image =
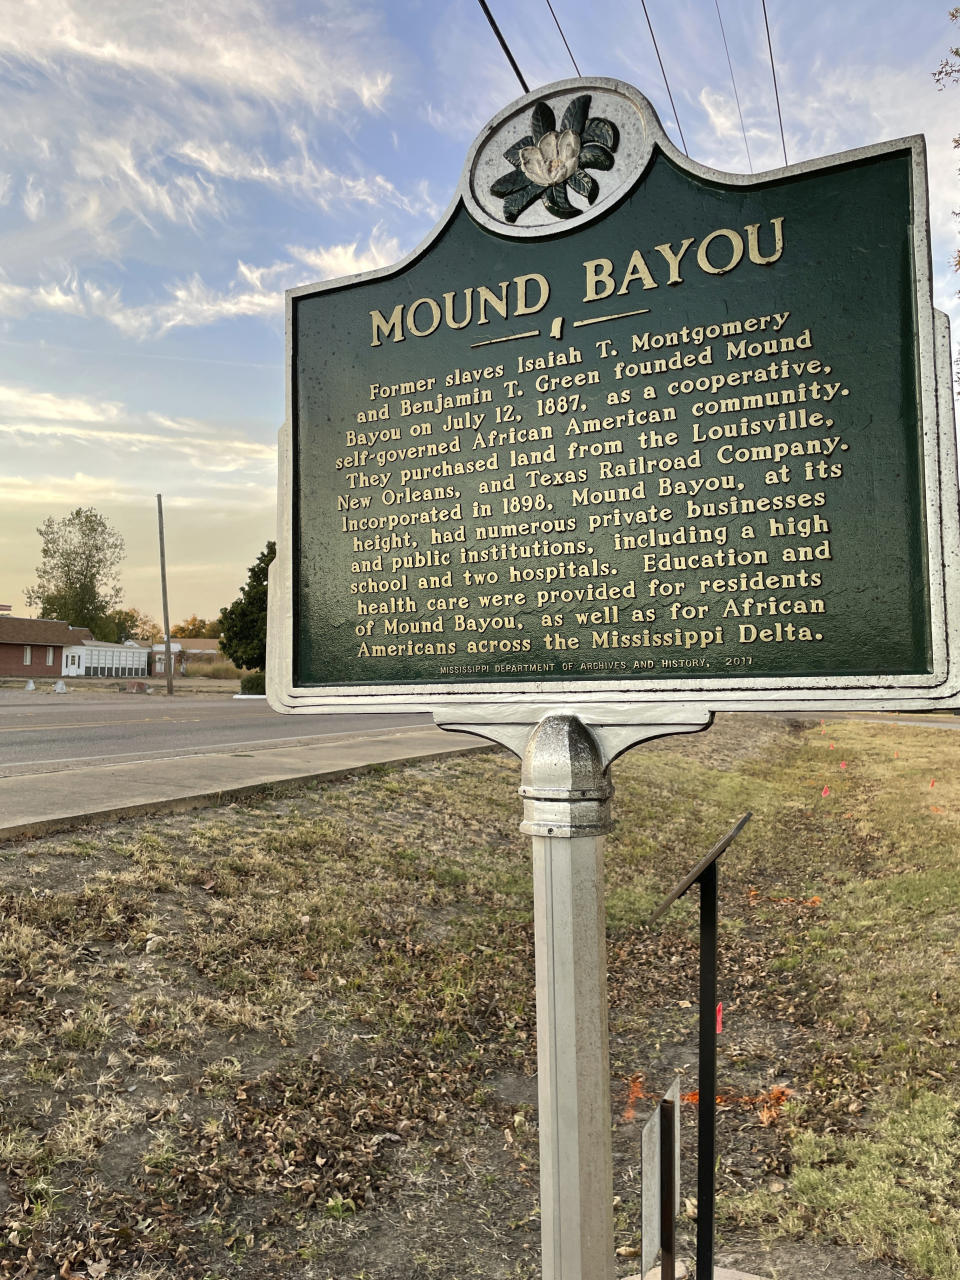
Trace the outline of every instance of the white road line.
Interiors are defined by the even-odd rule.
[[[18,733],[41,732],[65,729],[84,729],[98,727],[122,727],[127,725],[151,723],[173,725],[203,723],[203,717],[196,717],[180,720],[175,720],[171,717],[150,717],[145,719],[135,720],[114,720],[99,722],[94,721],[68,724],[46,724],[34,726],[19,726],[0,727],[0,733]]]

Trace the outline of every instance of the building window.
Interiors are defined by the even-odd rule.
[[[31,665],[32,659],[31,645],[24,645],[24,652],[23,663],[28,666]]]
[[[52,666],[54,661],[54,650],[53,646],[47,646],[46,653],[46,666]]]

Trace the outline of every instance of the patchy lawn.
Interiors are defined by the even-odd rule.
[[[518,761],[503,753],[381,769],[329,785],[196,814],[131,822],[0,848],[0,1276],[156,1280],[493,1280],[539,1276],[533,963],[528,840],[519,834]],[[746,809],[756,816],[721,862],[721,998],[718,1262],[780,1276],[960,1279],[960,985],[957,981],[960,904],[960,734],[946,729],[849,721],[796,726],[767,717],[723,716],[710,732],[640,747],[614,766],[616,833],[608,842],[608,906],[618,1274],[639,1267],[639,1133],[653,1100],[680,1073],[683,1093],[685,1247],[695,1231],[696,893],[649,931],[643,923],[663,894]]]

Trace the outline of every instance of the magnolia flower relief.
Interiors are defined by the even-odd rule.
[[[536,102],[532,115],[532,132],[511,146],[504,154],[514,169],[492,183],[491,193],[504,200],[504,219],[513,224],[525,209],[539,198],[554,217],[564,219],[573,217],[583,211],[570,201],[567,186],[592,205],[599,194],[599,185],[588,169],[611,170],[620,135],[612,121],[598,117],[588,118],[590,95],[583,95],[572,100],[564,112],[558,129],[553,111],[545,101]]]

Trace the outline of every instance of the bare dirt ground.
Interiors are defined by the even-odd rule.
[[[63,680],[66,693],[56,693],[55,688],[57,681],[52,679],[34,680],[35,688],[31,696],[52,696],[62,699],[96,696],[101,697],[113,695],[167,697],[165,677],[126,679],[115,677],[67,678]],[[178,677],[174,678],[174,696],[229,696],[240,692],[240,680],[207,678],[200,676]],[[24,691],[26,682],[23,678],[1,677],[0,682],[0,693],[8,691]],[[143,685],[147,693],[133,692],[133,685]]]
[[[322,787],[192,814],[124,823],[0,848],[0,1274],[23,1280],[463,1280],[538,1277],[539,1241],[532,925],[527,840],[519,834],[518,762],[495,754],[384,769]],[[692,893],[652,929],[643,924],[664,893],[746,809],[756,816],[723,859],[717,1263],[785,1280],[958,1280],[960,1011],[956,933],[960,780],[953,784],[954,733],[850,723],[800,726],[769,718],[725,716],[709,733],[657,743],[615,765],[617,832],[607,843],[607,896],[617,1275],[636,1274],[640,1239],[640,1131],[658,1095],[679,1075],[683,1096],[683,1250],[692,1257],[695,1228],[697,905]]]

